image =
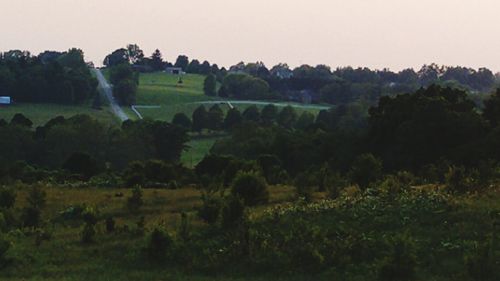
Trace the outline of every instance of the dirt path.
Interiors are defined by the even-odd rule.
[[[108,101],[109,101],[112,112],[121,120],[121,122],[128,120],[129,118],[118,104],[114,98],[112,92],[112,88],[110,84],[108,83],[100,70],[94,68],[93,70],[96,75],[96,77],[98,80],[100,87]]]

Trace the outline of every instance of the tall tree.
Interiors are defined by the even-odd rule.
[[[237,108],[233,108],[228,111],[226,116],[224,120],[224,129],[229,131],[230,130],[231,130],[236,126],[242,123],[243,119],[241,114],[239,110]]]
[[[212,130],[219,130],[222,128],[224,116],[224,112],[222,110],[219,106],[220,105],[214,104],[210,109],[208,113],[208,128]]]
[[[144,58],[144,53],[142,49],[136,44],[128,44],[127,47],[129,59],[132,64],[141,64]]]
[[[163,70],[164,66],[164,62],[162,58],[162,55],[159,49],[156,49],[153,53],[151,57],[151,66],[155,71],[159,71]]]
[[[278,117],[278,124],[284,127],[289,129],[293,128],[297,119],[297,115],[293,107],[289,106],[286,106],[288,107],[283,108],[279,114]]]
[[[216,79],[214,75],[213,74],[209,74],[205,79],[204,84],[204,91],[205,95],[210,96],[216,96]]]
[[[205,106],[201,105],[199,107],[194,110],[192,117],[192,127],[193,131],[200,132],[204,129],[207,128],[208,118],[208,114],[206,109]]]
[[[272,104],[268,104],[262,109],[261,116],[262,122],[267,125],[273,124],[274,121],[275,123],[278,114],[278,110],[276,106]]]
[[[187,71],[187,70],[189,63],[189,58],[187,56],[183,55],[179,55],[174,65],[175,67],[179,67],[182,68],[183,71]]]
[[[109,55],[105,57],[103,64],[108,67],[110,67],[122,64],[128,64],[130,60],[129,57],[129,53],[127,49],[122,48],[114,51]]]
[[[187,116],[183,113],[176,113],[172,120],[172,124],[179,126],[188,130],[190,130],[192,126],[192,123],[188,116]]]
[[[243,112],[242,116],[244,121],[249,122],[259,122],[261,117],[260,114],[259,110],[256,105],[251,105]]]

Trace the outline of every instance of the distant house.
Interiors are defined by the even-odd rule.
[[[136,64],[132,65],[132,68],[137,71],[142,73],[146,73],[154,71],[152,70],[154,69],[150,66],[146,65],[134,65]]]
[[[288,91],[286,95],[289,102],[290,101],[297,102],[305,104],[317,103],[320,102],[320,96],[318,93],[311,90],[303,90],[299,91]]]
[[[271,72],[272,75],[280,79],[289,79],[293,77],[293,71],[289,69],[283,68],[279,68],[277,69],[273,69]]]
[[[183,68],[177,67],[166,67],[165,70],[166,73],[172,75],[182,75],[187,74],[181,69]]]
[[[11,105],[12,103],[11,97],[5,96],[0,96],[0,105]]]

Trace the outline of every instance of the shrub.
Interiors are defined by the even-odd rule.
[[[87,180],[94,176],[103,170],[95,159],[88,154],[84,153],[77,152],[72,154],[66,161],[63,165],[63,169],[75,174],[81,175],[85,180]]]
[[[6,232],[7,230],[7,222],[3,213],[0,212],[0,232]]]
[[[467,171],[465,167],[459,166],[451,166],[445,176],[447,188],[452,192],[457,193],[464,193],[470,191],[472,191],[476,184],[477,184],[475,178],[478,176],[472,171]]]
[[[390,242],[391,251],[390,255],[383,260],[378,273],[379,280],[390,281],[406,281],[413,280],[415,275],[416,259],[414,243],[408,236],[404,235],[393,239]]]
[[[140,186],[136,186],[132,191],[132,196],[127,198],[127,206],[130,211],[137,211],[143,204],[143,200],[142,198],[143,194],[142,190]]]
[[[171,236],[164,230],[160,228],[155,228],[150,235],[146,251],[151,261],[159,262],[163,262],[168,256],[170,251],[173,248],[174,242]]]
[[[25,227],[35,227],[39,226],[41,218],[41,212],[46,203],[46,193],[36,184],[31,190],[28,195],[27,200],[29,205],[23,209],[22,218]]]
[[[244,221],[245,215],[245,205],[242,199],[235,196],[231,196],[225,199],[224,205],[222,209],[222,226],[225,228],[231,228],[235,227],[239,225]]]
[[[95,226],[98,220],[97,215],[94,209],[89,207],[88,206],[82,214],[82,217],[85,223],[85,225],[82,231],[81,235],[82,235],[81,239],[83,243],[90,243],[94,242],[94,237],[96,233]]]
[[[35,227],[39,226],[41,219],[41,210],[37,208],[29,207],[27,207],[23,209],[22,216],[23,225],[26,227]]]
[[[191,122],[190,118],[183,113],[178,113],[173,117],[172,124],[173,124],[183,128],[187,130],[190,130],[192,126],[192,122]]]
[[[465,256],[465,262],[469,275],[475,280],[479,281],[496,280],[494,275],[497,275],[495,267],[494,250],[492,247],[492,241],[476,245],[476,248]]]
[[[11,242],[6,239],[5,236],[1,235],[0,236],[0,267],[4,267],[7,264],[8,260],[6,256],[8,251],[9,250],[11,246]]]
[[[288,178],[286,171],[282,168],[282,164],[280,159],[277,156],[264,154],[259,156],[257,160],[257,163],[260,167],[262,169],[263,175],[268,183],[273,184],[277,184],[285,182]]]
[[[378,185],[378,189],[384,193],[390,196],[393,196],[399,194],[405,187],[399,180],[396,176],[389,175]]]
[[[27,200],[31,207],[41,209],[45,206],[46,202],[46,193],[40,186],[36,185],[30,190]]]
[[[255,173],[251,172],[239,172],[232,184],[232,195],[241,198],[246,206],[255,206],[259,204],[267,203],[269,199],[269,194],[267,184],[263,178]]]
[[[39,228],[35,230],[35,243],[37,247],[41,246],[42,242],[44,241],[48,241],[52,238],[52,234],[42,229]]]
[[[325,188],[330,199],[336,199],[340,196],[341,190],[347,186],[348,186],[346,179],[342,177],[339,173],[335,173],[333,174],[328,176],[325,183]]]
[[[95,226],[87,223],[84,226],[84,227],[81,234],[81,241],[86,244],[94,242],[94,238],[96,233]]]
[[[202,198],[202,206],[197,210],[198,217],[208,224],[215,224],[221,212],[222,204],[221,200],[209,194],[203,194],[201,200]]]
[[[109,233],[113,233],[115,231],[115,227],[116,223],[114,219],[112,217],[108,217],[107,219],[106,217],[105,223],[106,227],[106,231]]]
[[[358,184],[362,189],[366,189],[370,184],[380,179],[382,175],[382,162],[371,154],[365,154],[358,156],[354,162],[350,172],[350,176],[353,183]]]
[[[310,202],[312,199],[313,194],[316,190],[318,185],[318,180],[315,176],[308,172],[303,172],[305,173],[300,173],[295,179],[295,183],[296,191],[298,196],[305,199],[305,201]]]
[[[14,190],[3,187],[1,188],[0,189],[0,209],[8,209],[14,206],[14,205],[16,198],[16,194]]]

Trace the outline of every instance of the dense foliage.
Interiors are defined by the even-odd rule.
[[[84,179],[88,179],[108,169],[112,171],[121,171],[134,161],[143,161],[153,159],[157,159],[170,163],[177,163],[188,139],[185,130],[177,126],[159,121],[143,120],[135,122],[131,121],[125,122],[121,128],[108,127],[85,115],[78,115],[68,119],[61,117],[54,118],[43,126],[37,127],[34,131],[29,127],[12,122],[0,127],[0,178],[5,180],[9,178],[29,181],[36,181],[46,178],[59,178],[56,173],[33,168],[40,167],[50,170],[64,169],[68,172]],[[136,173],[141,173],[139,169]]]
[[[57,52],[47,51],[36,56],[32,56],[29,52],[16,50],[0,53],[0,96],[9,96],[16,102],[50,103],[69,104],[79,104],[84,102],[96,95],[97,80],[92,77],[87,65],[84,61],[84,56],[82,51],[78,49],[71,49],[66,52]]]

